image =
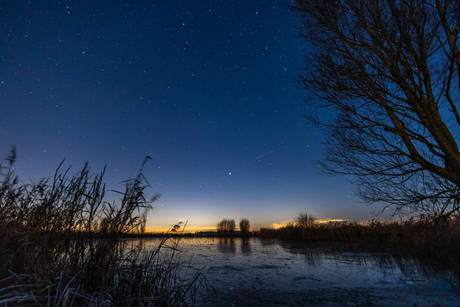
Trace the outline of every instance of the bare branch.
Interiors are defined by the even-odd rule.
[[[324,122],[312,113],[306,116],[312,123],[325,129],[328,137],[325,143],[325,159],[318,163],[326,173],[355,175],[352,180],[357,186],[357,193],[367,202],[386,202],[398,212],[414,212],[418,209],[426,213],[444,215],[459,209],[458,190],[460,186],[460,154],[457,140],[460,133],[460,115],[458,111],[460,100],[460,80],[459,76],[460,58],[459,44],[460,22],[460,2],[453,0],[295,0],[293,8],[304,18],[298,34],[309,44],[305,56],[305,63],[298,80],[300,85],[308,93],[306,103],[314,107],[325,107],[334,109],[335,119]]]

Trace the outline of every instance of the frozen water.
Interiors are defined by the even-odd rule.
[[[302,244],[255,238],[244,239],[240,238],[182,238],[179,246],[182,251],[182,259],[192,258],[191,269],[205,268],[208,285],[213,287],[217,292],[205,292],[195,301],[196,306],[341,306],[345,305],[360,306],[429,306],[433,305],[460,306],[460,302],[453,278],[449,272],[440,272],[414,259],[398,257],[383,252],[355,251],[346,246],[330,248],[309,248]]]

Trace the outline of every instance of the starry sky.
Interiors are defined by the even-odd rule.
[[[301,211],[307,211],[320,219],[345,219],[364,221],[374,217],[371,213],[376,208],[367,206],[354,196],[347,178],[320,174],[313,161],[322,155],[322,132],[310,124],[301,116],[311,111],[302,101],[295,79],[302,61],[302,49],[308,47],[296,35],[297,14],[288,9],[289,0],[244,1],[226,0],[161,0],[143,1],[101,0],[45,1],[0,1],[0,155],[7,158],[13,145],[17,148],[17,160],[13,168],[25,183],[51,176],[65,157],[64,167],[71,166],[75,173],[88,161],[93,172],[99,172],[107,165],[105,180],[109,189],[122,190],[121,181],[136,175],[145,156],[152,156],[143,171],[151,186],[147,193],[162,195],[148,216],[148,231],[160,231],[179,221],[188,221],[188,231],[211,229],[223,218],[249,218],[252,228],[281,226],[291,220]],[[327,112],[319,111],[321,116],[328,116]]]

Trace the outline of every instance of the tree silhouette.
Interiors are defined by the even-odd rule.
[[[235,230],[235,221],[232,219],[224,219],[217,224],[217,229],[218,233],[233,233]]]
[[[295,219],[295,225],[301,228],[306,228],[310,227],[314,225],[316,220],[317,220],[313,215],[309,214],[306,212],[300,212],[296,218]]]
[[[250,221],[246,218],[242,218],[240,221],[239,225],[240,227],[240,231],[244,234],[248,233],[250,229]]]
[[[228,220],[228,224],[227,225],[229,233],[234,233],[236,226],[234,219],[230,219],[232,220]]]
[[[298,34],[308,43],[299,80],[301,87],[307,90],[306,101],[310,106],[327,108],[333,119],[325,119],[313,114],[307,115],[311,122],[326,129],[325,158],[318,163],[324,172],[351,175],[357,194],[367,202],[383,202],[393,214],[424,214],[431,217],[446,217],[460,211],[460,153],[457,141],[460,134],[460,115],[458,111],[460,100],[460,80],[459,76],[460,60],[459,40],[460,28],[460,0],[294,0],[293,8],[303,17]]]

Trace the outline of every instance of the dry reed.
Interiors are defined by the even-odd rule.
[[[261,229],[260,236],[264,238],[277,238],[288,241],[302,241],[308,244],[339,243],[353,243],[368,248],[389,250],[410,255],[432,261],[437,264],[460,273],[460,229],[460,215],[454,215],[447,219],[433,221],[416,219],[402,221],[382,222],[374,220],[366,223],[343,222],[315,223],[307,228],[296,224],[289,224],[278,229]]]
[[[181,263],[177,253],[177,243],[165,238],[156,249],[147,249],[143,243],[133,244],[133,240],[123,239],[124,234],[144,231],[146,214],[157,195],[147,200],[145,193],[148,183],[141,172],[133,179],[126,180],[124,193],[118,192],[120,201],[111,203],[104,201],[105,187],[102,181],[105,170],[98,174],[90,175],[90,168],[86,164],[82,170],[73,176],[69,176],[69,169],[61,174],[59,167],[51,181],[43,179],[36,184],[23,184],[9,167],[0,169],[2,179],[0,185],[0,287],[0,305],[85,306],[182,306],[191,301],[201,277],[199,273],[184,279],[181,269]],[[10,163],[14,162],[15,154],[14,149]]]

